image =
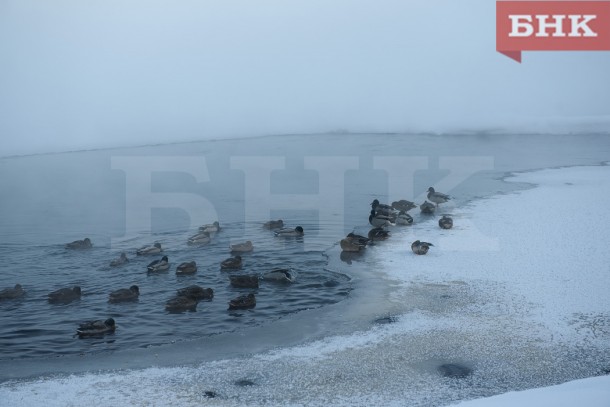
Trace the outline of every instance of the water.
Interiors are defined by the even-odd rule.
[[[445,287],[422,286],[401,301],[387,301],[396,296],[393,282],[377,271],[384,248],[380,244],[364,256],[348,256],[339,252],[336,243],[349,230],[366,233],[369,205],[374,197],[384,202],[404,198],[422,202],[428,185],[454,195],[457,208],[475,199],[526,187],[502,182],[507,172],[580,164],[598,164],[610,157],[610,143],[607,135],[551,136],[498,136],[482,134],[457,136],[413,135],[315,135],[271,137],[8,158],[0,160],[0,189],[4,193],[0,203],[1,257],[8,266],[0,277],[1,289],[21,282],[28,294],[21,300],[0,303],[0,362],[1,380],[62,372],[81,372],[93,364],[99,368],[135,368],[194,364],[304,343],[314,339],[372,329],[377,319],[419,308],[443,315],[478,298],[461,285]],[[188,193],[204,197],[214,210],[182,210],[179,206],[152,210],[150,229],[125,226],[134,215],[134,200],[146,213],[148,194],[136,195],[125,172],[113,168],[113,162],[122,158],[151,160],[155,157],[195,157],[208,172],[208,179],[198,178],[198,172],[152,172],[150,190],[158,194]],[[219,262],[229,256],[229,243],[249,239],[254,242],[255,252],[244,256],[244,273],[260,274],[274,267],[293,267],[300,275],[293,285],[262,283],[257,292],[257,308],[238,312],[227,311],[227,300],[248,291],[229,287],[227,273],[219,270]],[[169,314],[162,305],[177,289],[195,283],[215,289],[214,301],[199,303],[196,312]],[[82,340],[72,337],[79,321],[112,316],[118,321],[117,333],[101,339]],[[159,256],[135,257],[134,249],[156,241],[162,242],[173,266],[167,274],[147,275],[145,265]],[[186,246],[186,238],[195,233],[199,223],[210,223],[218,218],[223,228],[208,247],[196,248]],[[260,227],[265,220],[282,217],[288,226],[304,226],[304,239],[279,239]],[[83,288],[82,300],[66,305],[51,305],[45,300],[48,291],[77,284]],[[443,355],[434,354],[430,338],[405,337],[403,346],[431,347],[429,359],[416,363],[415,372],[430,372]],[[107,304],[108,292],[134,284],[141,288],[140,301],[128,304]],[[272,166],[276,156],[285,160],[285,168],[269,171],[270,191],[257,191],[256,170]],[[95,242],[93,250],[79,252],[65,251],[63,244],[87,236]],[[174,272],[177,263],[196,260],[200,271],[194,276],[177,277]],[[270,210],[264,195],[268,193],[290,197],[295,203]],[[107,264],[125,250],[132,261],[123,268],[109,268]],[[319,206],[298,203],[303,194],[314,195],[323,190]],[[255,157],[255,162],[247,172],[239,169],[235,157]],[[441,339],[446,350],[470,341],[465,338],[453,343],[449,334]],[[416,223],[433,222],[413,211]],[[343,170],[342,185],[334,178],[337,167]],[[466,353],[476,360],[476,341]],[[490,333],[489,341],[500,341],[501,332]],[[375,358],[364,349],[362,357]]]

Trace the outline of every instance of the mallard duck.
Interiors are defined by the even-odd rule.
[[[241,256],[237,255],[236,256],[226,259],[225,260],[221,262],[220,267],[222,269],[238,269],[242,267],[242,260]]]
[[[280,229],[284,227],[284,223],[283,220],[279,219],[280,220],[271,220],[267,222],[263,225],[263,228],[272,230],[275,229]]]
[[[295,281],[297,274],[291,269],[275,269],[262,275],[264,280],[270,280],[278,282],[287,282],[291,283]]]
[[[416,254],[421,255],[425,255],[433,244],[426,242],[422,242],[418,240],[414,241],[411,246],[413,252]]]
[[[376,199],[375,198],[371,204],[372,210],[374,210],[376,213],[388,216],[394,212],[394,210],[391,206],[386,204],[382,204]]]
[[[191,261],[189,262],[184,262],[178,265],[176,269],[176,274],[179,275],[188,275],[193,274],[197,272],[197,266],[195,261]]]
[[[377,228],[382,228],[387,226],[394,225],[393,224],[390,217],[376,213],[374,209],[372,209],[370,214],[369,217],[369,223],[373,226]]]
[[[259,288],[259,277],[256,275],[236,275],[234,276],[230,276],[230,282],[232,286],[240,288]]]
[[[124,253],[121,253],[120,257],[116,259],[111,261],[110,264],[111,267],[117,267],[123,265],[128,262],[129,262],[129,260],[126,255],[126,253],[122,252]]]
[[[133,285],[128,289],[121,289],[114,291],[109,294],[109,303],[115,303],[124,302],[138,300],[140,292],[139,293],[139,288],[137,285]]]
[[[183,296],[191,298],[197,300],[203,300],[212,299],[214,295],[213,288],[204,288],[200,286],[196,285],[192,285],[181,289],[177,291],[178,296]]]
[[[199,232],[202,233],[207,233],[209,234],[219,232],[221,229],[218,221],[216,221],[212,223],[214,224],[209,224],[199,227]]]
[[[441,227],[443,229],[451,229],[453,226],[453,222],[452,218],[446,215],[443,215],[441,219],[440,218],[438,223],[440,228]]]
[[[92,243],[90,239],[88,238],[83,239],[85,240],[77,240],[70,243],[66,244],[66,249],[71,249],[76,250],[87,249],[92,248]]]
[[[275,236],[282,237],[297,237],[302,236],[304,235],[304,231],[302,227],[298,226],[293,229],[287,228],[281,229],[275,232]]]
[[[166,310],[172,312],[180,312],[190,310],[194,311],[197,306],[197,302],[194,298],[180,295],[172,298],[166,302],[165,307]]]
[[[81,298],[81,289],[79,286],[75,286],[72,288],[63,288],[55,291],[48,294],[48,301],[51,303],[68,303]]]
[[[250,293],[250,294],[240,296],[236,298],[229,301],[229,310],[240,309],[245,309],[252,308],[256,306],[256,299],[254,294]]]
[[[80,324],[77,330],[77,334],[80,338],[87,337],[98,336],[102,336],[108,333],[113,333],[116,329],[115,322],[113,318],[109,318],[104,321],[98,320],[85,322]]]
[[[231,252],[249,252],[253,251],[253,246],[252,242],[248,240],[247,242],[230,245],[230,248]]]
[[[368,236],[371,241],[377,241],[384,240],[388,239],[390,235],[389,232],[381,228],[373,228],[368,232]]]
[[[211,238],[209,233],[207,232],[202,232],[188,238],[187,243],[188,245],[197,246],[202,246],[210,243],[211,242]]]
[[[169,268],[168,256],[163,256],[159,261],[159,259],[154,261],[150,263],[147,267],[148,272],[163,272],[168,270]]]
[[[404,211],[401,211],[397,216],[396,220],[396,224],[401,225],[410,225],[413,223],[413,219],[409,214]]]
[[[16,284],[13,288],[7,288],[0,291],[0,300],[16,299],[24,295],[26,293],[25,292],[20,284]]]
[[[155,243],[151,246],[144,246],[137,250],[136,253],[138,255],[143,255],[156,254],[162,252],[162,248],[160,243],[156,242],[158,243]]]
[[[433,187],[429,187],[427,196],[430,201],[436,204],[437,208],[440,203],[444,203],[451,199],[452,198],[448,195],[444,194],[445,193],[436,192]]]
[[[391,206],[392,208],[401,212],[407,212],[412,209],[416,208],[417,206],[416,204],[410,201],[406,200],[401,200],[392,202]]]
[[[349,252],[358,252],[365,248],[366,248],[366,244],[362,244],[357,241],[359,240],[353,240],[346,237],[340,241],[340,246],[342,250],[342,251]]]
[[[424,202],[424,203],[420,205],[420,209],[422,214],[433,214],[436,208],[437,207],[433,204],[427,201]]]

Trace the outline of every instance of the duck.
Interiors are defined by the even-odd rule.
[[[416,241],[412,243],[411,248],[414,253],[420,255],[425,255],[433,244],[426,242],[421,242],[420,240],[416,240]]]
[[[392,202],[391,206],[392,208],[401,212],[408,212],[408,211],[417,207],[417,205],[413,202],[406,200],[401,200]]]
[[[438,223],[440,228],[441,227],[443,229],[451,229],[453,226],[453,222],[452,218],[447,215],[443,215],[441,219],[440,218]]]
[[[139,293],[139,288],[137,285],[133,285],[128,289],[121,289],[114,291],[109,294],[109,303],[115,303],[131,301],[138,300],[140,292]]]
[[[189,310],[195,311],[198,302],[194,298],[180,295],[174,297],[167,301],[165,305],[165,309],[170,312],[181,312]]]
[[[26,293],[25,292],[20,284],[16,284],[13,288],[7,288],[0,291],[0,300],[16,299],[24,295]]]
[[[187,243],[188,245],[197,246],[202,246],[210,243],[211,241],[211,237],[209,233],[207,232],[201,232],[188,238]]]
[[[365,248],[366,248],[366,244],[362,244],[357,240],[353,240],[346,237],[340,241],[340,246],[343,252],[358,252]]]
[[[284,227],[284,223],[282,219],[277,219],[279,220],[271,220],[263,224],[263,228],[272,230],[275,229],[280,229]]]
[[[437,193],[433,187],[429,187],[427,196],[430,201],[436,204],[437,208],[440,203],[444,203],[451,199],[452,198],[448,195],[443,193],[438,192]]]
[[[413,223],[413,219],[409,214],[404,211],[400,211],[396,219],[396,224],[401,225],[410,225]]]
[[[92,248],[92,243],[90,239],[86,238],[82,240],[77,240],[70,243],[66,244],[65,249],[79,250]]]
[[[218,221],[214,221],[213,224],[209,224],[199,227],[199,232],[202,233],[207,233],[209,234],[218,232],[222,229],[221,228]]]
[[[250,293],[250,294],[240,296],[229,301],[229,310],[254,308],[256,305],[256,299],[254,294]]]
[[[370,241],[370,239],[366,237],[350,232],[346,237],[346,239],[348,239],[362,245],[367,245]]]
[[[114,318],[109,318],[104,321],[98,320],[85,322],[80,324],[76,332],[80,338],[98,336],[102,336],[108,333],[112,333],[116,330],[116,326]]]
[[[51,303],[62,303],[66,304],[81,298],[81,289],[79,286],[75,286],[72,288],[63,288],[52,292],[48,294],[48,301]]]
[[[369,216],[369,223],[373,226],[377,228],[381,228],[392,225],[391,218],[385,215],[380,214],[376,213],[374,209],[372,209]]]
[[[177,295],[191,298],[195,300],[205,300],[212,299],[214,295],[213,288],[204,288],[198,285],[192,285],[181,289],[177,290]]]
[[[120,258],[115,259],[110,262],[110,267],[117,267],[123,265],[128,262],[129,262],[129,260],[126,255],[126,253],[122,252],[119,257]]]
[[[221,262],[220,267],[222,269],[238,269],[242,267],[242,260],[241,256],[237,255],[236,256],[229,258],[228,258]]]
[[[387,216],[391,215],[394,211],[394,207],[393,209],[392,206],[385,204],[381,204],[378,199],[374,199],[372,203],[371,204],[372,210],[379,214]]]
[[[230,276],[230,284],[235,287],[242,288],[259,288],[259,277],[256,275],[237,275],[235,276]]]
[[[420,209],[422,214],[433,214],[436,208],[436,206],[426,200],[423,204],[420,205]]]
[[[253,246],[252,242],[248,240],[248,241],[241,243],[230,245],[230,248],[231,252],[249,252],[253,251]]]
[[[297,226],[293,229],[287,228],[281,229],[275,232],[275,236],[282,237],[296,237],[303,236],[304,234],[304,230],[301,226]]]
[[[368,236],[371,241],[375,241],[384,240],[388,239],[390,235],[389,232],[381,228],[373,228],[368,232]]]
[[[296,272],[291,269],[275,269],[271,271],[263,274],[263,279],[268,280],[279,282],[286,282],[291,283],[295,281],[297,276]]]
[[[197,266],[195,261],[191,261],[189,262],[184,262],[178,265],[176,269],[176,274],[179,275],[188,275],[193,274],[197,272]]]
[[[168,270],[169,268],[168,256],[163,256],[159,261],[159,259],[154,261],[150,263],[147,267],[148,272],[163,272]]]
[[[144,246],[137,250],[136,253],[138,255],[144,255],[155,254],[159,253],[163,251],[160,243],[156,242],[151,246]]]

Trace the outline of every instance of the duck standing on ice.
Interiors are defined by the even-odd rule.
[[[451,199],[452,198],[448,195],[443,193],[438,192],[437,193],[433,187],[429,187],[427,196],[430,201],[436,204],[437,208],[440,203],[444,203]]]
[[[414,253],[418,255],[425,255],[429,250],[430,246],[433,246],[433,244],[426,242],[421,242],[420,240],[416,240],[416,241],[412,243],[411,248]]]

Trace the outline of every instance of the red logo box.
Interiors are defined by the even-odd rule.
[[[496,47],[497,51],[521,63],[521,51],[577,51],[610,50],[610,1],[496,1]]]

